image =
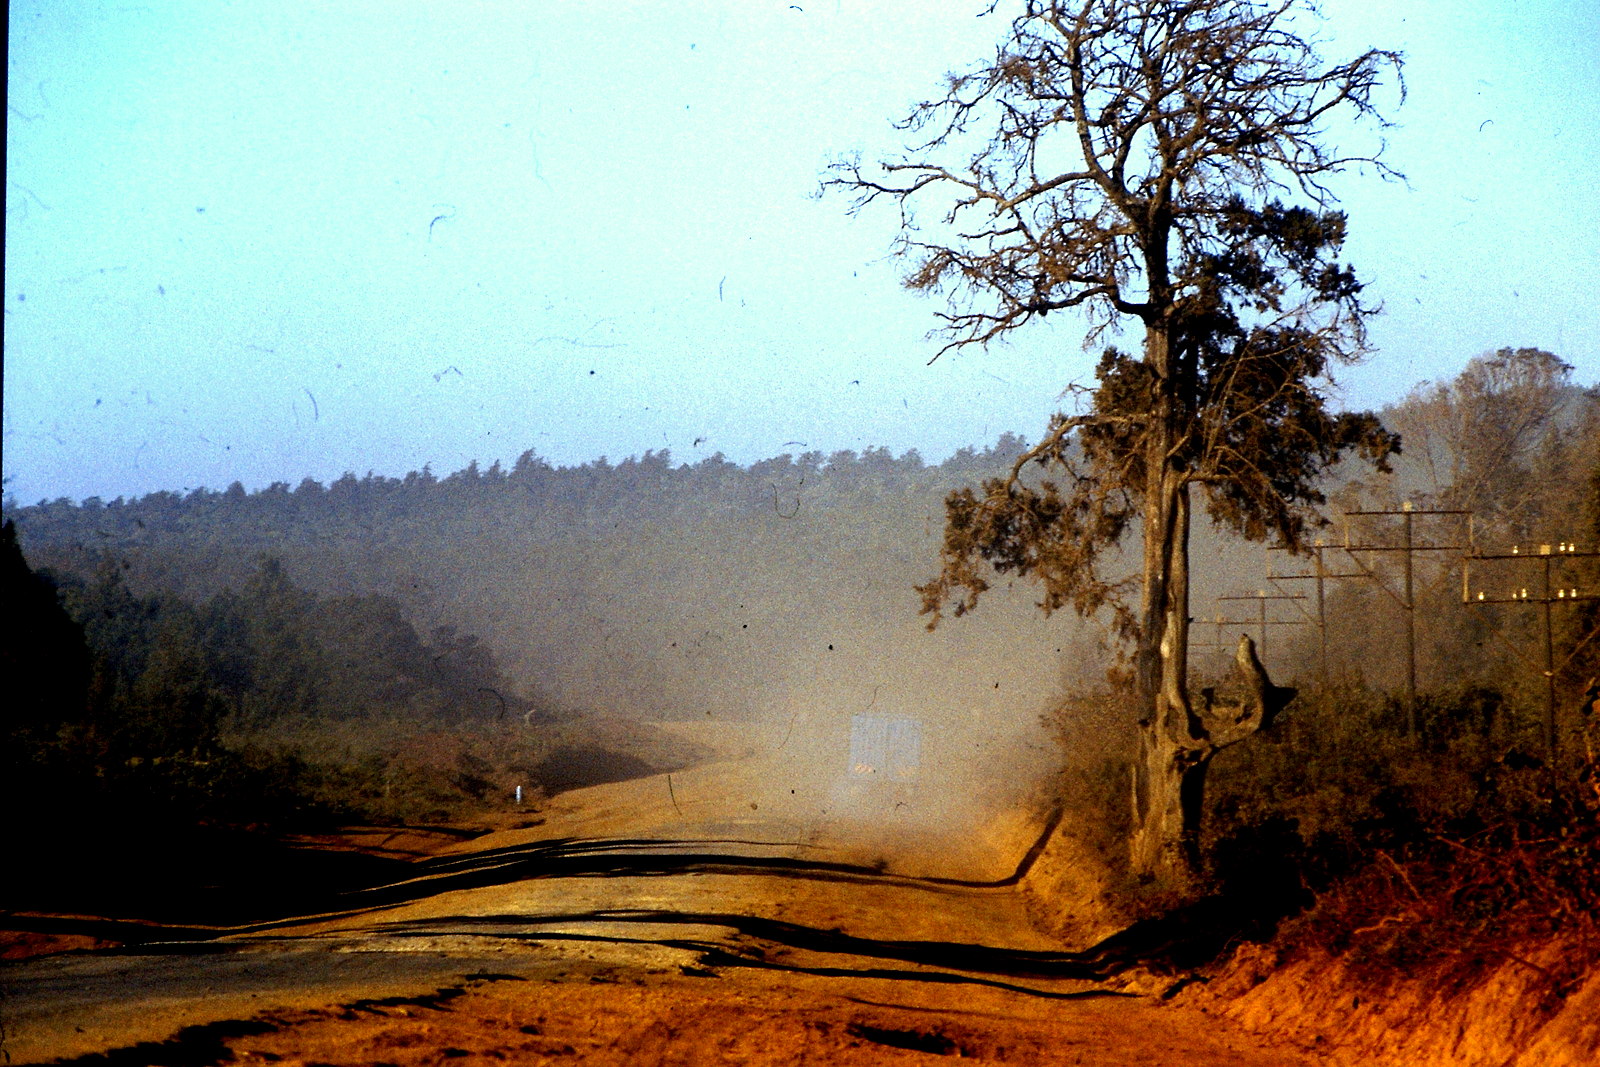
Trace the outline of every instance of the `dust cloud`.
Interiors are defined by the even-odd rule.
[[[1042,719],[1066,691],[1103,676],[1106,659],[1085,653],[1084,624],[1067,614],[1043,618],[1028,583],[998,583],[976,614],[928,631],[914,587],[936,571],[944,492],[956,481],[929,467],[889,498],[831,485],[827,470],[791,493],[786,511],[758,495],[744,506],[681,510],[647,531],[628,524],[562,533],[565,573],[519,575],[522,608],[496,616],[491,634],[513,671],[560,707],[643,721],[684,736],[717,754],[742,816],[738,824],[701,827],[698,831],[797,845],[842,859],[1000,878],[1026,848],[1027,829],[1041,822],[1062,752]],[[543,599],[560,605],[556,611],[528,610]]]

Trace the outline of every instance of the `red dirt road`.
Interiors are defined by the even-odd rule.
[[[1283,1067],[1310,1062],[1225,1030],[1198,1014],[1162,1006],[1148,998],[1050,1000],[1003,990],[855,978],[782,976],[726,971],[710,976],[605,973],[532,983],[503,981],[473,985],[460,995],[432,1005],[396,1004],[270,1014],[273,1032],[229,1038],[223,1044],[241,1063],[372,1065],[585,1063],[590,1064],[926,1064],[944,1056],[983,1063]]]
[[[998,811],[937,842],[862,836],[836,820],[825,835],[794,831],[817,823],[773,762],[745,760],[561,795],[526,825],[453,845],[436,840],[411,879],[342,897],[326,914],[232,930],[183,931],[183,940],[0,963],[6,1053],[14,1064],[87,1056],[95,1063],[484,1064],[924,1063],[939,1057],[1022,1064],[1292,1065],[1311,1062],[1159,998],[1170,981],[1097,980],[1070,950],[1033,926],[1015,874],[1042,826],[1016,811]],[[835,790],[823,802],[860,801]],[[424,842],[388,847],[420,854]]]

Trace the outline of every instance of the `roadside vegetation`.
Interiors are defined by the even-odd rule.
[[[1297,698],[1270,729],[1216,757],[1208,779],[1202,843],[1206,881],[1248,937],[1274,939],[1279,959],[1312,952],[1333,959],[1372,990],[1411,979],[1443,989],[1468,987],[1510,962],[1540,977],[1547,1002],[1526,1009],[1552,1011],[1600,966],[1600,602],[1600,560],[1584,554],[1600,549],[1600,392],[1573,386],[1566,365],[1543,351],[1506,349],[1476,359],[1454,380],[1421,386],[1383,419],[1404,432],[1408,450],[1387,477],[1348,482],[1329,493],[1342,511],[1471,511],[1473,547],[1486,556],[1521,551],[1497,572],[1480,560],[1468,592],[1487,586],[1486,601],[1462,597],[1464,547],[1415,560],[1416,699],[1407,699],[1404,606],[1395,596],[1403,564],[1396,554],[1371,554],[1365,572],[1348,553],[1327,554],[1328,570],[1354,575],[1328,583],[1327,633],[1303,624],[1274,656],[1276,673],[1300,686]],[[1178,904],[1162,885],[1138,879],[1121,864],[1129,753],[1117,752],[1080,765],[1069,786],[1071,801],[1095,812],[1103,860],[1120,873],[1119,891],[1133,916]],[[1571,558],[1556,564],[1580,597],[1550,604],[1550,681],[1544,676],[1543,613],[1516,595],[1523,588],[1543,589],[1538,571],[1564,542]],[[1085,710],[1112,704],[1111,693],[1065,701],[1050,722],[1065,746],[1080,744]],[[1470,529],[1463,515],[1442,515],[1418,530],[1418,543],[1460,543]],[[1394,530],[1357,529],[1351,543],[1395,543]],[[1196,684],[1226,684],[1213,660]],[[1336,524],[1329,545],[1344,543]]]
[[[1267,903],[1283,918],[1302,912],[1295,935],[1377,972],[1398,972],[1451,960],[1478,966],[1497,964],[1526,945],[1558,939],[1568,943],[1582,974],[1600,965],[1600,806],[1594,758],[1582,738],[1553,766],[1537,754],[1543,741],[1532,727],[1494,738],[1485,729],[1484,706],[1503,694],[1478,688],[1427,696],[1422,737],[1412,738],[1396,725],[1404,712],[1390,696],[1347,690],[1301,708],[1304,729],[1237,752],[1218,770],[1212,799],[1210,855],[1221,888]]]
[[[246,585],[197,605],[168,592],[136,593],[125,583],[122,563],[109,555],[90,576],[29,571],[8,525],[4,545],[13,630],[24,635],[7,653],[13,678],[32,678],[39,687],[24,714],[8,720],[5,775],[12,809],[67,815],[88,825],[113,820],[154,827],[177,818],[200,824],[306,826],[342,819],[377,820],[434,816],[499,789],[500,779],[532,768],[545,751],[520,729],[535,709],[504,682],[489,650],[474,637],[443,628],[422,639],[392,600],[382,597],[321,598],[294,587],[275,558],[263,557]],[[419,762],[413,751],[422,739],[449,731],[449,758]],[[484,758],[494,733],[496,759]]]

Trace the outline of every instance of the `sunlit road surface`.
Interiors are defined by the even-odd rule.
[[[993,812],[927,835],[924,818],[895,820],[878,811],[910,808],[914,791],[840,779],[809,788],[785,785],[783,767],[767,758],[748,758],[563,794],[541,811],[542,825],[486,835],[419,865],[416,879],[344,895],[324,914],[156,942],[121,952],[50,957],[4,965],[6,1049],[14,1063],[39,1062],[167,1038],[184,1026],[254,1016],[268,1009],[301,1008],[417,995],[474,981],[565,979],[619,974],[817,976],[1012,991],[1067,1004],[1101,990],[1096,963],[1042,937],[1028,921],[1014,883],[1045,826],[1020,812]]]

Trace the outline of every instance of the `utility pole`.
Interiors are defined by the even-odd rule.
[[[1406,642],[1408,669],[1408,736],[1417,737],[1416,710],[1415,601],[1413,587],[1413,557],[1414,553],[1413,534],[1413,512],[1411,502],[1402,503],[1403,521],[1404,605],[1406,613]]]
[[[1371,578],[1370,574],[1363,571],[1349,572],[1332,572],[1327,569],[1325,554],[1329,547],[1323,538],[1317,538],[1313,543],[1314,564],[1315,568],[1312,573],[1279,575],[1272,572],[1269,554],[1268,579],[1273,583],[1302,580],[1315,580],[1316,616],[1314,620],[1319,630],[1319,676],[1324,702],[1331,700],[1328,630],[1326,615],[1326,585],[1329,580],[1353,578]],[[1296,606],[1304,615],[1305,609],[1297,602]],[[1268,549],[1272,551],[1287,551],[1284,549]]]
[[[1556,716],[1556,676],[1599,631],[1592,632],[1579,641],[1558,667],[1555,660],[1551,609],[1554,605],[1600,600],[1591,581],[1588,589],[1583,589],[1576,574],[1577,566],[1566,562],[1600,557],[1600,551],[1582,549],[1574,542],[1563,541],[1556,545],[1540,544],[1525,552],[1516,544],[1507,553],[1483,553],[1474,551],[1463,560],[1462,602],[1472,606],[1495,604],[1538,605],[1542,619],[1542,674],[1545,680],[1545,740],[1552,772],[1558,755],[1558,736]],[[1525,570],[1530,563],[1539,563],[1540,579],[1538,595],[1531,595],[1528,587],[1513,581],[1508,593],[1491,593],[1481,588],[1473,595],[1470,569],[1473,562],[1516,561],[1517,569]],[[1530,659],[1513,648],[1514,652],[1527,663]],[[1553,567],[1557,568],[1556,583],[1552,583]]]
[[[1471,511],[1459,509],[1416,509],[1410,501],[1404,501],[1399,509],[1362,510],[1345,512],[1345,542],[1342,547],[1352,561],[1399,604],[1405,614],[1407,672],[1406,705],[1407,734],[1415,740],[1418,736],[1416,705],[1417,682],[1416,669],[1415,604],[1413,578],[1413,557],[1418,552],[1473,550],[1472,541]],[[1417,516],[1440,516],[1445,515],[1468,515],[1467,545],[1415,544],[1413,522]],[[1349,519],[1363,516],[1398,516],[1402,517],[1401,546],[1378,543],[1368,544],[1352,544]],[[1398,595],[1358,556],[1358,552],[1401,552],[1403,557],[1403,592]]]

